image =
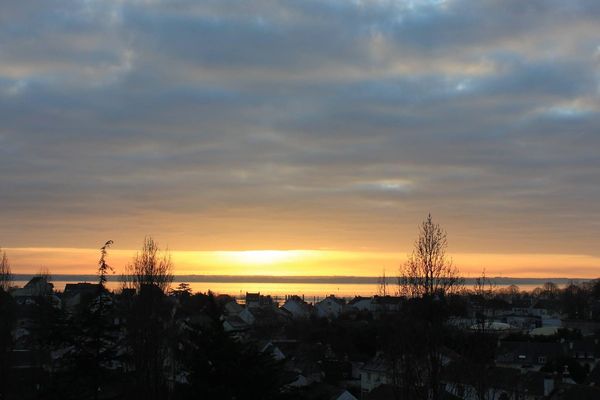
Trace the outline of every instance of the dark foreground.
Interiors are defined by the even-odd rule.
[[[292,295],[278,306],[267,296],[248,293],[244,306],[227,296],[191,293],[185,284],[167,293],[152,285],[112,294],[98,284],[68,285],[63,293],[55,293],[43,277],[36,277],[23,288],[0,293],[0,399],[336,399],[340,400],[365,399],[600,399],[600,345],[600,285],[594,282],[561,290],[550,285],[530,293],[521,293],[514,288],[500,291],[485,291],[411,299],[386,295],[345,301],[331,296],[314,305]]]

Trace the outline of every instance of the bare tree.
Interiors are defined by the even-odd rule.
[[[49,268],[45,266],[41,266],[38,272],[35,276],[38,277],[47,282],[51,282],[53,279],[51,272]]]
[[[489,310],[488,308],[488,304],[494,294],[496,287],[495,283],[491,279],[487,277],[486,272],[484,267],[480,276],[476,278],[472,293],[476,296],[477,308],[476,319],[477,317],[477,328],[481,333],[485,333],[489,323],[487,319]]]
[[[5,251],[0,250],[0,288],[7,292],[12,282],[12,277],[10,264],[7,256]]]
[[[109,247],[114,243],[112,240],[108,240],[100,249],[100,254],[101,252],[100,258],[98,264],[98,273],[99,285],[104,286],[107,281],[107,274],[110,272],[114,272],[114,268],[111,267],[106,261],[107,252]]]
[[[555,299],[559,297],[560,293],[560,289],[555,283],[551,282],[545,282],[542,288],[542,292],[544,296],[545,297],[549,299]]]
[[[385,269],[384,269],[381,276],[378,279],[378,283],[377,292],[379,296],[383,296],[384,297],[388,295],[388,287],[387,289],[388,284],[385,272]]]
[[[413,297],[429,297],[439,294],[443,295],[459,289],[463,280],[459,275],[457,269],[446,255],[447,243],[447,235],[445,230],[432,221],[431,213],[419,228],[419,235],[414,244],[414,249],[406,262],[400,269],[400,275],[398,282],[401,293]]]
[[[126,266],[126,271],[124,277],[125,285],[134,288],[139,291],[143,286],[157,286],[163,293],[167,291],[173,279],[173,265],[169,251],[162,251],[152,237],[148,236],[144,240],[141,252],[137,252],[132,262]]]

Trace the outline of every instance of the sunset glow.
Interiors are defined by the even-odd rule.
[[[245,251],[172,251],[171,255],[176,266],[176,273],[182,275],[262,275],[285,276],[379,276],[385,270],[388,276],[396,276],[399,266],[407,259],[407,254],[400,252],[363,252],[322,250],[263,250]],[[456,253],[451,256],[464,277],[476,277],[484,268],[489,276],[527,277],[536,278],[553,277],[592,278],[596,277],[600,258],[589,256],[562,254],[508,254]],[[35,273],[42,267],[46,267],[56,274],[95,274],[98,253],[96,249],[25,248],[9,248],[13,263],[20,266],[18,273]],[[130,262],[136,250],[132,249],[125,250],[114,247],[109,254],[109,263],[114,267],[117,274],[122,273],[125,265]]]
[[[518,276],[600,276],[600,160],[597,9],[584,1],[527,5],[520,2],[400,1],[345,2],[217,2],[119,1],[86,2],[66,1],[5,6],[0,17],[0,246],[7,250],[14,273],[31,273],[46,265],[55,273],[93,272],[101,244],[111,238],[110,261],[121,271],[148,235],[173,253],[176,274],[373,275],[396,271],[414,244],[418,225],[428,214],[448,232],[448,253],[466,276],[485,268],[491,274]]]

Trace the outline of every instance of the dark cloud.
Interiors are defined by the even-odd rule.
[[[104,1],[64,2],[2,2],[0,16],[0,242],[6,246],[92,246],[109,236],[134,246],[145,233],[157,233],[174,247],[194,249],[251,247],[354,248],[404,249],[411,244],[415,223],[430,211],[456,236],[456,251],[595,253],[600,213],[600,159],[596,153],[599,143],[600,38],[596,31],[600,12],[596,2],[513,1],[307,2],[237,1]]]

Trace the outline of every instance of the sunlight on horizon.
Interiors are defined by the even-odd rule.
[[[328,250],[276,250],[258,249],[256,250],[222,251],[170,251],[175,268],[174,273],[180,275],[261,275],[286,276],[379,276],[385,270],[388,277],[398,274],[398,268],[406,261],[406,252]],[[586,255],[566,254],[520,254],[450,253],[461,274],[466,277],[477,277],[484,267],[488,276],[523,277],[549,277],[594,278],[599,275],[600,258]],[[6,248],[14,274],[34,274],[45,266],[54,274],[92,274],[96,273],[99,249],[54,248]],[[115,269],[115,273],[120,274],[136,253],[136,250],[110,248],[107,260]]]

